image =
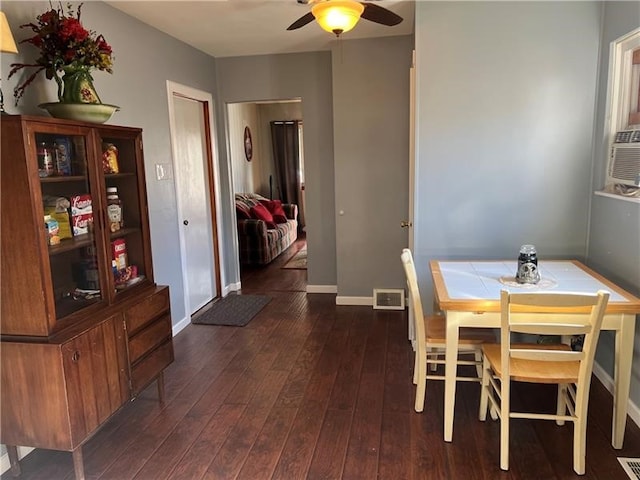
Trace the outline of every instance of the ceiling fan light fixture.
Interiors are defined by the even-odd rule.
[[[347,32],[354,28],[364,10],[364,6],[359,2],[352,0],[327,0],[315,4],[312,8],[312,13],[319,25],[325,30],[338,36],[342,33]]]

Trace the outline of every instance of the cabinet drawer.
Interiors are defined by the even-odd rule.
[[[129,360],[132,365],[147,353],[166,341],[171,338],[172,333],[171,326],[171,319],[169,314],[168,314],[150,324],[140,331],[134,336],[130,338],[128,343],[129,349]]]
[[[174,358],[172,341],[170,340],[163,344],[149,355],[132,368],[131,375],[131,380],[132,390],[134,394],[138,393],[145,387],[165,368],[172,363]]]
[[[127,328],[129,335],[133,334],[152,319],[170,308],[169,293],[169,289],[164,287],[130,308],[125,312],[125,316]]]

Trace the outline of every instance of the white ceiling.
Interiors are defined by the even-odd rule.
[[[310,5],[297,4],[296,0],[228,0],[172,1],[157,0],[137,1],[112,0],[105,3],[214,57],[225,57],[329,50],[336,37],[321,29],[315,21],[297,30],[287,31],[287,27],[310,10]],[[353,30],[344,34],[342,38],[349,39],[404,35],[412,34],[414,22],[414,2],[407,0],[382,0],[376,3],[403,17],[403,22],[396,26],[388,27],[361,19]]]

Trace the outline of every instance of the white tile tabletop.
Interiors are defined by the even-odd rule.
[[[542,281],[536,285],[527,284],[515,285],[515,275],[517,268],[517,261],[473,261],[469,262],[453,261],[440,261],[439,265],[449,298],[453,300],[472,299],[498,300],[502,289],[510,291],[551,292],[587,292],[594,293],[599,290],[610,291],[610,302],[627,302],[624,297],[599,280],[569,261],[540,261],[538,265]]]

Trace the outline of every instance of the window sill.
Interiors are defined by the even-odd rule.
[[[593,193],[597,196],[601,196],[615,199],[628,202],[640,204],[640,197],[629,197],[621,195],[603,191],[596,191]]]

